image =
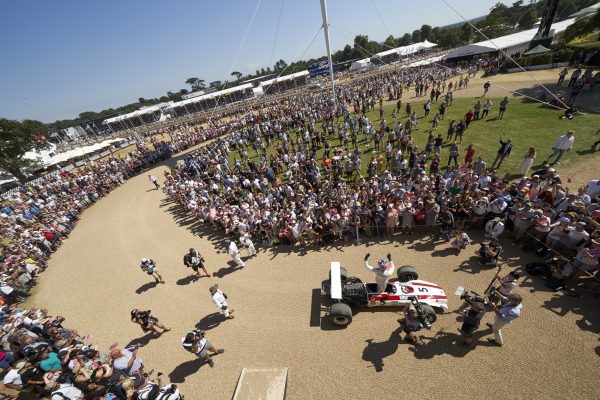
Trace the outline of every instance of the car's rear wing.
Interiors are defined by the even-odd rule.
[[[330,265],[330,298],[337,300],[341,300],[342,298],[341,273],[340,270],[341,267],[340,262],[334,261]]]

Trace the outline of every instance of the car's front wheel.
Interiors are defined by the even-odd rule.
[[[329,319],[331,323],[335,325],[340,327],[349,325],[352,321],[352,310],[350,306],[346,304],[342,303],[335,303],[330,307],[329,314]]]

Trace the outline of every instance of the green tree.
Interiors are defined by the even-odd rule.
[[[202,90],[206,89],[205,82],[206,81],[202,79],[198,79],[196,83],[196,88],[192,90]]]
[[[276,72],[280,72],[284,70],[288,67],[288,64],[282,59],[281,59],[275,63],[274,67],[274,71]]]
[[[238,82],[241,78],[243,74],[237,71],[232,71],[230,75],[235,77]]]
[[[421,41],[421,31],[419,30],[414,30],[412,33],[412,41],[413,43],[417,43]]]
[[[209,84],[209,88],[214,89],[219,89],[221,85],[222,87],[222,82],[219,80],[215,80],[217,81],[214,81]]]
[[[383,44],[386,49],[391,49],[396,47],[396,41],[392,35],[389,35],[386,39]]]
[[[461,28],[460,38],[462,43],[469,43],[471,39],[473,36],[473,28],[469,23],[465,23]]]
[[[407,46],[412,43],[412,36],[409,34],[411,33],[406,33],[399,39],[398,40],[398,46]]]
[[[576,0],[562,0],[561,2],[560,0],[557,10],[557,15],[556,13],[557,18],[561,20],[566,18],[577,11],[577,5],[575,1]]]
[[[190,85],[192,91],[196,90],[199,79],[195,77],[191,77],[193,78],[189,78],[184,82],[188,85]]]
[[[434,27],[431,32],[431,37],[430,41],[435,42],[433,43],[438,43],[440,35],[441,29],[438,27]]]
[[[142,104],[146,102],[147,100],[145,98],[141,97],[139,98],[138,99],[138,103]]]
[[[43,133],[45,129],[44,124],[38,121],[30,120],[17,121],[0,118],[0,169],[7,171],[17,178],[20,182],[24,183],[26,179],[23,169],[37,165],[35,161],[24,158],[24,155],[31,150],[41,150],[47,148],[48,144]]]
[[[518,24],[520,28],[529,28],[533,26],[538,20],[538,17],[536,8],[531,6],[526,9],[524,13],[519,20]]]
[[[422,41],[426,40],[430,40],[432,31],[432,27],[429,25],[423,24],[420,30],[421,36],[420,34],[421,38]]]
[[[460,33],[460,29],[456,28],[446,29],[442,31],[439,40],[438,45],[443,48],[450,47],[458,46],[461,42]]]

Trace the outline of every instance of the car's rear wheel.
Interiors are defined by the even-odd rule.
[[[424,315],[422,316],[431,324],[433,324],[437,319],[437,315],[435,311],[430,305],[424,304],[420,304],[421,310],[422,310]]]
[[[330,307],[329,312],[329,319],[333,325],[340,326],[340,327],[349,325],[352,321],[352,310],[350,306],[346,304],[342,303],[335,303]]]
[[[408,266],[403,266],[398,269],[397,274],[398,280],[401,282],[407,282],[409,281],[418,279],[418,274],[415,268],[407,265]]]

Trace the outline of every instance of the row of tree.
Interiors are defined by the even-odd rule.
[[[179,101],[187,93],[203,90],[220,90],[237,85],[242,81],[278,74],[286,75],[304,70],[312,63],[326,59],[322,57],[317,59],[301,60],[289,64],[283,60],[279,60],[271,67],[257,69],[254,74],[243,75],[240,71],[235,71],[230,74],[231,79],[224,81],[217,80],[207,84],[205,80],[195,77],[189,78],[184,82],[190,88],[171,91],[160,97],[150,99],[139,98],[137,102],[115,108],[111,108],[98,112],[90,111],[82,112],[76,119],[59,120],[47,125],[47,131],[54,131],[77,125],[87,121],[132,112],[142,107],[169,101]],[[469,23],[435,27],[425,24],[419,29],[395,38],[391,35],[382,43],[372,40],[366,35],[357,35],[352,43],[332,55],[333,61],[337,63],[365,58],[377,53],[391,48],[408,45],[426,40],[437,43],[440,48],[453,47],[484,39]],[[530,28],[543,12],[547,0],[535,1],[525,4],[523,0],[518,0],[510,6],[499,3],[492,8],[487,16],[471,22],[487,36],[492,38],[507,34],[518,28]],[[560,0],[556,19],[564,19],[581,8],[594,4],[598,0]]]

